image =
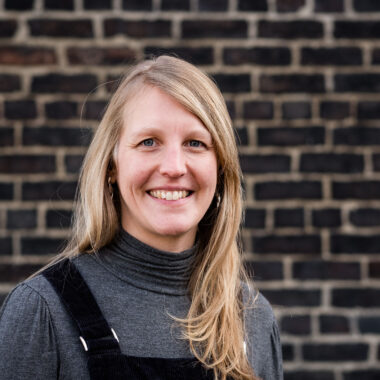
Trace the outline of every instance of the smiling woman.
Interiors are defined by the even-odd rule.
[[[168,380],[195,379],[282,379],[281,350],[277,325],[270,306],[265,298],[250,288],[244,272],[237,240],[242,214],[241,175],[232,125],[221,93],[209,77],[191,64],[173,57],[163,56],[133,66],[113,96],[91,144],[83,164],[71,240],[64,251],[48,267],[17,287],[6,300],[0,314],[0,369],[5,379],[33,378],[66,379],[164,379]]]

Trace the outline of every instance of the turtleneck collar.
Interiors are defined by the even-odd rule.
[[[177,253],[159,250],[148,245],[138,240],[120,227],[120,232],[111,244],[102,249],[97,256],[98,260],[110,271],[116,276],[124,281],[129,283],[133,286],[158,293],[172,295],[184,295],[189,293],[187,287],[196,253],[196,246],[184,251]]]

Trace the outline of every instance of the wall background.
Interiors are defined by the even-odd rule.
[[[281,329],[287,380],[363,380],[380,379],[380,1],[373,0],[0,0],[0,303],[15,284],[37,269],[57,251],[67,235],[78,170],[85,150],[118,77],[129,63],[150,54],[170,52],[189,60],[213,75],[225,96],[239,137],[242,168],[244,172],[247,210],[243,234],[247,266],[254,267],[256,284],[274,305]]]

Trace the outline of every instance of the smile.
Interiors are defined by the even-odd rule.
[[[152,197],[160,199],[171,200],[177,200],[185,198],[190,194],[190,192],[185,190],[179,191],[174,191],[156,190],[151,190],[153,191],[149,191],[149,193]]]

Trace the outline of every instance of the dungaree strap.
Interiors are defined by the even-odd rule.
[[[67,311],[75,322],[80,333],[79,339],[80,339],[88,357],[88,366],[91,380],[111,380],[125,379],[126,365],[127,365],[125,356],[121,354],[120,347],[115,332],[112,330],[103,316],[95,299],[79,271],[68,258],[46,269],[42,274],[50,283],[53,287],[63,303]]]

